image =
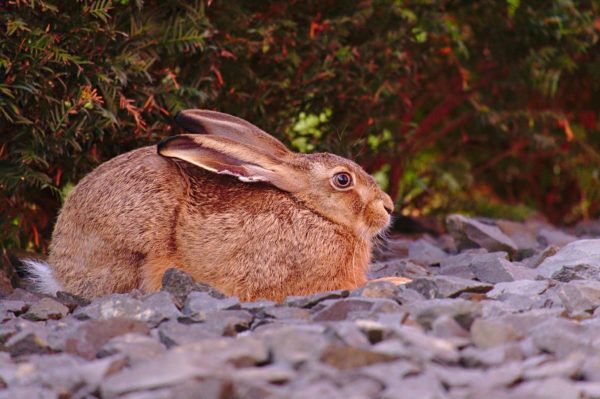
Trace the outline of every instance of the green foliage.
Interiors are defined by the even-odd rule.
[[[443,213],[456,210],[523,218],[528,209],[539,209],[555,221],[569,222],[600,214],[600,142],[598,114],[600,107],[600,6],[596,0],[473,1],[375,0],[358,2],[346,0],[244,2],[240,1],[128,0],[8,0],[0,16],[0,247],[44,249],[61,199],[77,181],[99,163],[115,155],[173,134],[170,119],[181,108],[200,107],[216,109],[247,118],[300,151],[332,151],[357,159],[387,188],[403,214]]]

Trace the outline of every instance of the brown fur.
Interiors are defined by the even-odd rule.
[[[282,156],[280,147],[276,158],[262,148],[259,155],[270,182],[241,182],[234,176],[214,173],[180,158],[175,150],[167,156],[157,155],[157,146],[149,146],[121,155],[103,164],[83,179],[68,196],[54,230],[48,262],[57,280],[66,291],[87,297],[92,297],[139,288],[149,291],[159,290],[163,273],[168,268],[176,266],[192,275],[196,280],[210,284],[227,294],[239,296],[242,300],[267,299],[281,300],[290,295],[300,295],[341,288],[353,288],[364,284],[371,251],[371,238],[388,225],[391,201],[359,166],[345,159],[329,154],[304,155],[289,153]],[[340,191],[329,185],[330,175],[338,169],[351,172],[356,182],[352,190]],[[227,152],[228,156],[243,159],[247,151],[259,151],[249,143],[231,143],[227,140],[216,142],[228,151],[234,146],[237,153]],[[206,152],[212,169],[232,160],[225,157],[215,160],[213,152]],[[249,173],[245,168],[255,164],[240,161],[234,173]],[[204,135],[190,136],[201,147],[214,141],[203,141]]]

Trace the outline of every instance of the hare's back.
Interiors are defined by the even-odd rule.
[[[161,236],[168,234],[184,191],[184,182],[175,164],[156,154],[156,146],[142,148],[123,154],[104,163],[81,180],[67,197],[56,224],[52,242],[53,247],[60,246],[63,239],[70,241],[70,246],[75,241],[101,239],[105,241],[114,241],[116,245],[132,248],[144,252],[157,249],[157,243],[166,238]]]

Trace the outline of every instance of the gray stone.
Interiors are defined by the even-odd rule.
[[[562,248],[554,255],[543,260],[536,270],[541,276],[548,278],[553,278],[562,281],[569,281],[577,279],[592,280],[600,280],[600,239],[577,240]]]
[[[143,303],[147,308],[151,309],[159,314],[163,316],[163,320],[170,319],[176,319],[182,316],[181,312],[178,309],[175,305],[170,294],[166,292],[156,292],[149,295],[143,299]]]
[[[486,370],[481,379],[475,380],[472,385],[476,388],[493,390],[495,388],[511,386],[523,378],[523,367],[521,363],[513,361],[501,365],[498,367],[491,368]]]
[[[231,378],[238,380],[260,381],[275,384],[285,384],[295,378],[297,374],[291,366],[283,364],[275,364],[254,368],[247,368],[237,369]]]
[[[391,282],[387,281],[368,281],[361,291],[360,296],[368,298],[386,298],[395,299],[398,295],[400,289],[397,285]]]
[[[241,309],[251,312],[253,314],[258,314],[263,313],[264,309],[277,306],[278,304],[277,302],[268,300],[256,300],[258,301],[246,302],[241,302]]]
[[[420,263],[423,263],[427,265],[439,264],[441,260],[448,256],[444,251],[427,241],[423,239],[418,240],[410,243],[408,249],[408,254],[409,258]]]
[[[409,377],[396,381],[396,383],[388,386],[383,393],[382,399],[413,399],[417,398],[422,399],[446,399],[447,397],[444,387],[436,376],[432,372],[427,372],[418,375]]]
[[[20,371],[17,375],[18,381],[15,382],[19,385],[37,385],[49,387],[62,394],[69,392],[77,392],[77,396],[82,396],[87,392],[91,393],[97,389],[102,379],[110,373],[121,369],[125,363],[121,357],[114,357],[86,362],[75,356],[63,354],[48,356],[32,356],[27,358],[25,362],[20,364]]]
[[[453,214],[446,217],[446,223],[448,231],[455,239],[459,248],[474,248],[481,247],[486,249],[491,252],[496,251],[505,251],[511,253],[518,251],[517,245],[495,225],[485,224],[474,219],[457,214]]]
[[[586,357],[585,353],[577,352],[573,352],[563,359],[547,361],[529,368],[525,370],[524,377],[529,380],[536,379],[544,379],[556,377],[577,378],[581,373],[582,367]]]
[[[398,287],[397,293],[394,299],[402,304],[407,304],[416,301],[420,301],[426,299],[423,295],[416,291],[407,287],[405,283],[404,285]]]
[[[370,266],[366,277],[370,280],[386,277],[403,277],[412,279],[429,275],[427,267],[408,260],[398,259],[393,259],[388,261],[375,263]]]
[[[555,301],[547,295],[533,296],[528,296],[516,294],[506,293],[501,295],[496,299],[500,301],[510,309],[510,313],[513,313],[527,311],[534,309],[550,308],[559,306],[562,308],[561,302],[557,297]]]
[[[537,268],[545,259],[554,255],[558,252],[560,248],[555,246],[549,246],[542,251],[534,255],[527,259],[523,260],[526,266],[530,268]]]
[[[74,317],[83,320],[87,319],[106,320],[117,318],[124,318],[136,320],[149,323],[155,325],[166,319],[177,316],[176,310],[174,306],[172,308],[164,305],[164,294],[155,294],[147,299],[148,303],[143,302],[126,294],[112,294],[112,295],[95,300],[88,306],[79,308],[73,313]],[[153,308],[153,302],[159,302],[160,300],[163,305],[156,309]],[[162,312],[166,310],[166,314]]]
[[[433,279],[424,277],[422,278],[417,278],[406,284],[406,288],[413,290],[417,292],[422,295],[426,299],[437,298],[441,296],[437,285]]]
[[[105,320],[89,320],[78,324],[73,331],[69,331],[68,335],[64,339],[64,351],[70,353],[76,354],[87,359],[94,359],[101,348],[111,339],[117,336],[131,333],[148,334],[150,329],[146,323],[137,320],[116,318],[112,318]]]
[[[426,334],[416,327],[401,326],[394,329],[394,336],[389,339],[373,345],[373,350],[392,355],[400,356],[404,358],[408,356],[413,359],[419,359],[422,361],[441,361],[449,364],[456,363],[459,359],[459,355],[457,349],[451,341],[434,337]]]
[[[552,228],[541,228],[538,233],[538,239],[541,244],[545,246],[553,246],[562,247],[568,244],[577,240],[577,237],[566,233],[560,230]]]
[[[29,306],[26,302],[19,300],[0,300],[0,315],[4,312],[10,312],[19,315],[27,311]]]
[[[240,332],[248,330],[254,318],[250,312],[239,310],[216,310],[204,313],[201,325],[207,331],[214,334],[222,336],[235,336]]]
[[[481,249],[473,249],[465,251],[459,254],[447,257],[440,262],[440,274],[445,275],[449,275],[459,277],[466,279],[473,279],[475,276],[471,270],[470,265],[476,260],[484,258],[489,255],[485,249],[479,248]],[[495,253],[499,256],[509,257],[505,251],[501,253]]]
[[[336,300],[323,302],[326,306],[314,314],[313,319],[315,321],[339,321],[348,319],[351,315],[351,313],[358,312],[366,312],[374,308],[375,302],[371,300],[356,298],[348,298],[346,299]]]
[[[284,301],[284,305],[288,306],[304,308],[311,308],[323,301],[332,299],[345,298],[350,295],[350,291],[346,290],[339,290],[335,291],[331,291],[319,293],[307,296],[288,296]]]
[[[581,379],[588,381],[593,381],[600,382],[600,354],[594,354],[588,353],[585,358],[580,371]]]
[[[149,336],[135,333],[130,333],[117,336],[108,341],[98,352],[98,357],[105,357],[120,354],[124,356],[130,365],[142,363],[153,358],[164,354],[166,350],[164,345]]]
[[[495,258],[491,257],[483,261],[479,261],[471,263],[471,269],[478,280],[494,284],[502,282],[512,281],[524,279],[534,279],[537,277],[537,273],[531,269],[510,262],[510,261],[500,258]]]
[[[218,299],[205,292],[191,292],[188,296],[183,309],[183,313],[188,316],[197,319],[202,320],[205,313],[216,310],[221,310],[240,309],[241,307],[239,300],[234,297],[229,297],[222,299]]]
[[[336,344],[329,344],[323,351],[320,357],[320,361],[326,364],[341,370],[349,370],[373,364],[390,362],[397,359],[400,357],[393,353],[389,353],[379,350],[378,351],[365,348],[358,348],[346,345]]]
[[[28,331],[21,331],[8,339],[4,346],[5,350],[14,357],[33,354],[46,354],[52,352],[46,340],[38,334]]]
[[[332,323],[327,327],[326,334],[336,337],[335,342],[347,345],[352,347],[367,348],[369,347],[371,342],[368,337],[359,326],[358,322],[344,321],[336,323]]]
[[[31,305],[28,311],[22,316],[25,318],[31,320],[37,321],[41,321],[51,319],[59,319],[65,317],[69,312],[69,308],[53,299],[47,297],[41,299],[35,303]]]
[[[478,348],[486,349],[512,341],[519,339],[522,336],[509,324],[504,323],[503,320],[493,319],[486,319],[478,318],[472,323],[471,330],[471,336],[474,343]]]
[[[160,324],[152,333],[165,345],[169,348],[175,346],[196,342],[203,339],[214,338],[221,335],[208,330],[201,324],[196,323],[187,325],[172,320]]]
[[[443,384],[448,387],[461,387],[468,386],[479,380],[484,379],[484,371],[480,369],[471,369],[459,367],[443,367],[435,364],[427,365],[427,369],[432,371]]]
[[[147,390],[155,390],[165,387],[180,385],[186,381],[197,378],[222,377],[232,373],[232,367],[227,365],[219,364],[208,358],[189,355],[181,352],[170,351],[164,355],[149,361],[127,368],[104,379],[100,386],[101,397],[109,399],[119,397],[128,393]]]
[[[285,325],[271,325],[257,331],[257,336],[267,344],[275,362],[287,363],[295,367],[300,364],[317,359],[328,344],[328,341],[324,334],[324,328],[316,326],[310,326],[300,327]]]
[[[434,320],[431,327],[432,333],[435,337],[449,340],[452,343],[457,346],[465,346],[471,341],[469,332],[456,322],[454,318],[448,315],[442,315]]]
[[[516,254],[519,259],[533,255],[540,246],[536,236],[535,227],[522,223],[505,220],[496,220],[495,223],[500,229],[505,234],[516,244],[518,249]]]
[[[190,292],[191,292],[195,289],[196,285],[194,281],[190,275],[179,269],[175,268],[171,268],[166,270],[164,274],[163,274],[161,290],[167,292],[172,295],[175,304],[180,308],[182,308]]]
[[[89,305],[91,301],[85,298],[69,293],[62,291],[58,291],[56,294],[56,298],[59,302],[68,307],[71,312],[75,310],[77,307],[81,307]]]
[[[504,294],[515,294],[527,296],[536,296],[541,294],[549,288],[549,282],[546,280],[518,280],[516,281],[496,283],[491,291],[487,292],[486,296],[489,298],[497,299]]]
[[[32,386],[28,387],[19,386],[15,386],[4,390],[0,390],[0,399],[14,399],[18,398],[37,399],[59,399],[59,393],[53,390],[41,387]]]
[[[467,347],[461,351],[460,355],[461,359],[461,363],[469,367],[490,367],[499,366],[506,363],[515,361],[518,362],[525,358],[523,352],[518,344],[513,342],[509,342],[505,344],[501,344],[484,349],[473,347]]]
[[[510,391],[512,396],[516,398],[541,399],[580,399],[579,390],[574,382],[560,378],[550,378],[542,380],[526,381],[520,384]]]
[[[392,385],[406,376],[418,374],[422,371],[422,367],[416,362],[402,359],[390,362],[373,364],[361,367],[359,370],[360,373],[378,381],[379,382],[384,385]]]
[[[530,334],[534,344],[543,352],[555,354],[559,358],[563,358],[573,352],[578,351],[588,351],[591,347],[591,341],[586,333],[588,328],[574,321],[562,318],[547,318],[531,329]]]
[[[414,319],[426,329],[431,329],[434,321],[440,316],[445,315],[452,317],[459,325],[466,329],[469,329],[473,320],[481,314],[481,307],[479,303],[465,300],[456,298],[458,299],[437,299],[415,302],[411,303],[407,309],[410,311]]]
[[[494,286],[490,284],[454,276],[437,275],[433,277],[433,280],[437,286],[439,295],[443,297],[455,297],[465,292],[474,293],[484,293],[490,291]]]
[[[269,353],[267,345],[262,341],[254,337],[247,337],[206,339],[172,348],[169,353],[180,353],[186,356],[211,359],[213,362],[230,364],[236,367],[249,367],[264,364],[269,360]]]
[[[558,288],[557,293],[565,307],[571,316],[579,316],[592,314],[596,308],[600,305],[600,281],[573,280],[567,283],[561,284]]]
[[[310,313],[307,309],[299,308],[288,307],[278,306],[273,306],[264,309],[263,314],[267,317],[283,320],[308,320],[310,317]]]

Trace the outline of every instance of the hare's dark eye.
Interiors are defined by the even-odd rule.
[[[345,172],[340,172],[338,173],[337,173],[333,176],[332,180],[334,187],[340,189],[344,189],[349,188],[352,184],[352,177],[349,173]]]

